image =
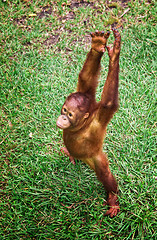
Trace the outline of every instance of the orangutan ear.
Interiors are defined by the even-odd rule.
[[[85,119],[89,117],[89,113],[87,113],[89,112],[85,113],[84,117]]]

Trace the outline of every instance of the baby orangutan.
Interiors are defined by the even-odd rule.
[[[103,185],[108,194],[107,203],[110,207],[106,214],[111,217],[116,216],[120,209],[117,195],[118,191],[117,187],[117,183],[109,168],[109,163],[107,157],[102,150],[103,142],[106,131],[107,125],[118,108],[118,93],[119,71],[119,62],[121,38],[118,30],[112,29],[115,38],[113,47],[105,46],[110,33],[109,31],[106,33],[98,31],[91,33],[92,40],[91,49],[88,54],[83,67],[79,75],[78,83],[76,92],[69,95],[66,100],[61,110],[61,114],[57,121],[57,126],[63,130],[63,137],[66,148],[62,148],[61,151],[68,155],[72,163],[75,164],[74,158],[79,159],[88,164],[95,172],[98,178]],[[109,59],[109,68],[107,78],[102,93],[100,102],[96,102],[95,94],[98,83],[98,79],[100,71],[100,62],[105,50],[107,48]]]

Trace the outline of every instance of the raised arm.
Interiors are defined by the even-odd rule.
[[[107,77],[103,90],[101,98],[101,107],[100,116],[103,120],[104,122],[104,119],[108,122],[113,115],[113,113],[117,110],[118,106],[118,95],[119,75],[119,61],[120,51],[121,37],[118,31],[119,30],[113,29],[112,30],[114,34],[115,40],[112,48],[106,46],[107,50],[108,50],[109,60],[109,68]]]
[[[110,32],[108,32],[105,34],[102,32],[96,31],[95,33],[91,33],[92,40],[91,49],[87,56],[86,60],[80,73],[79,76],[77,88],[77,91],[85,93],[89,93],[95,96],[95,93],[98,82],[98,79],[100,71],[100,64],[101,58],[103,54],[105,51],[107,39],[108,39]]]

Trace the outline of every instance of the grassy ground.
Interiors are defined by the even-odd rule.
[[[104,4],[102,0],[98,1],[26,1],[8,1],[0,2],[1,20],[1,84],[1,104],[0,115],[1,119],[0,162],[1,173],[0,178],[1,184],[0,191],[1,195],[0,212],[0,239],[96,239],[157,239],[156,181],[155,136],[155,127],[156,115],[155,108],[156,60],[157,52],[155,16],[156,16],[156,1],[141,1],[111,2]],[[78,75],[90,46],[90,32],[97,29],[104,30],[110,29],[112,23],[117,26],[122,36],[122,45],[120,65],[120,108],[109,125],[104,147],[110,160],[112,173],[116,176],[119,186],[121,211],[118,216],[112,219],[103,216],[108,207],[103,206],[106,195],[95,175],[88,167],[79,161],[73,166],[66,157],[58,151],[62,145],[62,131],[56,128],[56,120],[66,96],[75,90]],[[101,80],[98,90],[97,98],[99,99],[108,69],[108,56],[103,59]],[[113,37],[109,38],[112,43]]]

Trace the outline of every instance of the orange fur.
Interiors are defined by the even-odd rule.
[[[70,161],[74,163],[74,158],[77,158],[88,164],[95,172],[98,178],[102,183],[108,194],[107,202],[110,207],[106,214],[112,216],[110,217],[116,216],[120,209],[119,206],[117,194],[118,192],[116,180],[111,173],[108,160],[106,156],[102,151],[102,147],[107,125],[118,108],[118,93],[119,71],[119,66],[120,44],[121,40],[119,32],[117,30],[113,29],[115,39],[113,48],[106,47],[106,43],[109,33],[97,32],[91,34],[92,38],[92,47],[87,57],[83,67],[80,73],[77,88],[77,93],[71,94],[67,99],[63,105],[65,109],[62,108],[62,115],[65,115],[70,123],[70,127],[64,128],[63,131],[63,137],[66,148],[62,151],[70,157]],[[105,50],[107,48],[109,57],[109,69],[107,78],[102,93],[101,100],[98,104],[95,99],[95,94],[100,72],[100,62]],[[69,114],[71,108],[73,115],[69,120]],[[62,122],[58,125],[61,126]]]

